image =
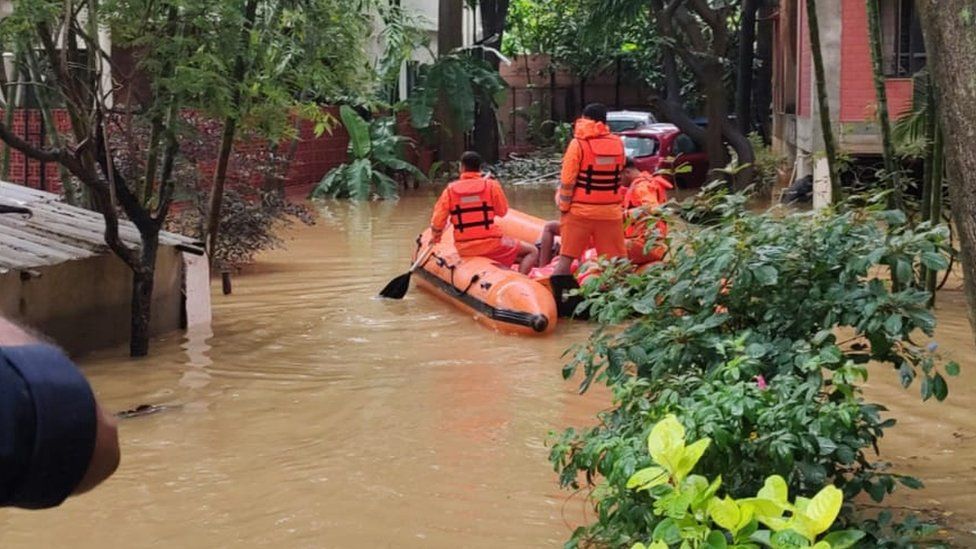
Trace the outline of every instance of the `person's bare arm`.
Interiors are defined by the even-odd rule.
[[[95,400],[95,438],[92,454],[85,473],[73,490],[72,494],[80,494],[93,488],[111,476],[118,467],[120,460],[120,453],[116,422],[115,418],[104,411]],[[0,316],[0,347],[16,347],[40,344],[49,344],[44,337],[14,323]],[[45,367],[39,363],[38,368]]]

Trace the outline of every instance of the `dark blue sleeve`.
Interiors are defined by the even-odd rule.
[[[93,452],[96,432],[96,412],[94,396],[88,383],[74,364],[57,348],[45,344],[0,348],[0,462],[0,505],[30,508],[44,508],[59,505],[77,486],[87,469]]]

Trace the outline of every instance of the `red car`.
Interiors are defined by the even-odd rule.
[[[627,156],[633,159],[639,169],[652,173],[659,169],[666,169],[688,163],[692,172],[677,174],[677,188],[699,187],[707,182],[709,163],[706,153],[698,146],[696,142],[674,125],[665,123],[658,123],[638,129],[623,131],[619,133],[624,142]]]

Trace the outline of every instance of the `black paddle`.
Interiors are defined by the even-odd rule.
[[[434,245],[432,242],[418,257],[418,258],[406,273],[397,277],[389,282],[381,291],[379,295],[382,297],[392,299],[402,299],[408,291],[410,279],[412,274],[427,258],[433,250]]]

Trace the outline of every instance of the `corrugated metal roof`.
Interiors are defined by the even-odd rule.
[[[0,274],[12,270],[29,270],[111,252],[104,241],[104,219],[100,213],[69,205],[61,201],[58,195],[6,182],[0,181],[0,205],[23,207],[30,209],[33,215],[29,217],[22,214],[0,214]],[[160,232],[160,245],[186,247],[202,254],[199,244],[195,239],[169,232]],[[132,222],[120,220],[120,237],[129,246],[135,248],[140,245],[139,233]]]

